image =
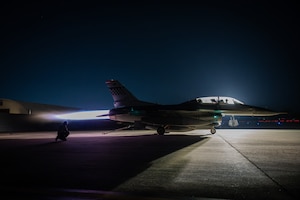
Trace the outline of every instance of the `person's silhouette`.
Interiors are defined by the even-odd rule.
[[[67,120],[66,122],[65,120],[59,127],[57,132],[57,136],[55,140],[56,142],[59,138],[60,139],[64,141],[68,140],[66,139],[67,137],[70,133],[67,126],[68,124]]]

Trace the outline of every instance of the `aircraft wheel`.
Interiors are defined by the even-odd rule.
[[[165,128],[163,127],[158,127],[157,132],[159,135],[164,135],[165,131]]]
[[[210,131],[212,133],[210,134],[215,134],[216,132],[216,130],[213,126]]]

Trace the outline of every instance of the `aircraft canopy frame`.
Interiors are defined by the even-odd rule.
[[[201,104],[225,104],[225,105],[227,104],[232,105],[239,104],[243,105],[244,103],[241,101],[231,97],[221,96],[210,96],[208,97],[202,97],[196,98],[196,101]]]

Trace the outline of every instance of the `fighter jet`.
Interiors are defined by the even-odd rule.
[[[108,115],[110,119],[118,122],[131,124],[135,127],[139,127],[156,129],[159,135],[163,135],[167,132],[184,131],[189,131],[197,129],[210,129],[211,134],[215,134],[216,130],[215,127],[221,126],[222,117],[227,115],[231,116],[229,122],[229,126],[237,126],[238,122],[233,116],[271,116],[281,114],[263,108],[246,105],[242,102],[234,98],[230,97],[218,96],[200,97],[189,101],[174,105],[163,105],[142,101],[137,98],[117,80],[108,80],[106,83],[110,91],[114,101],[114,108],[110,110]]]

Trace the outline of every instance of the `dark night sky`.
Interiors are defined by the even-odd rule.
[[[1,68],[0,97],[33,102],[72,106],[89,109],[108,109],[113,106],[110,94],[105,84],[107,79],[118,79],[141,100],[165,104],[176,104],[196,97],[214,95],[231,96],[251,105],[261,106],[277,110],[300,111],[299,43],[299,7],[289,1],[256,3],[252,1],[206,1],[195,3],[173,3],[153,3],[156,1],[148,1],[136,3],[122,3],[115,1],[108,3],[90,3],[86,1],[39,1],[34,3],[11,1],[8,3],[1,3],[0,64]]]

